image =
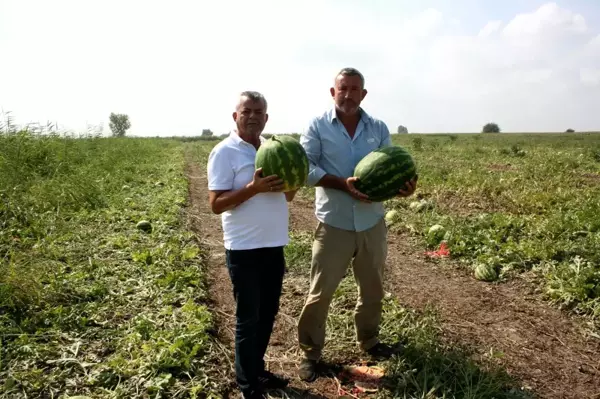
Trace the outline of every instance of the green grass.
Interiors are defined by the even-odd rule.
[[[205,363],[210,344],[211,315],[205,307],[204,264],[203,252],[183,223],[181,211],[187,197],[187,183],[183,175],[183,144],[176,141],[152,139],[74,139],[19,133],[0,137],[0,397],[58,397],[62,395],[86,395],[111,398],[149,397],[190,397],[207,395],[214,385],[207,377]],[[149,220],[153,228],[149,233],[136,229],[139,220]]]
[[[394,135],[394,142],[410,150],[419,166],[419,198],[388,201],[387,208],[398,210],[393,229],[407,231],[422,237],[424,245],[432,249],[446,239],[452,255],[470,269],[480,262],[495,266],[501,278],[508,278],[524,271],[531,271],[542,280],[546,297],[562,307],[598,320],[600,313],[600,195],[600,134],[551,134],[545,135],[490,134],[486,135]],[[429,234],[429,227],[439,223],[445,228],[441,233]],[[421,199],[427,205],[420,209],[411,208],[409,203]]]

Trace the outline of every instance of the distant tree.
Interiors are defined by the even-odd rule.
[[[209,129],[203,129],[202,132],[201,136],[204,137],[211,137],[213,136],[213,132]]]
[[[406,134],[408,133],[408,129],[404,126],[403,125],[399,125],[397,129],[397,133],[400,134]]]
[[[570,128],[566,130],[566,133],[573,133],[576,131]]]
[[[128,115],[124,114],[119,114],[111,113],[110,116],[109,126],[114,136],[121,137],[125,136],[126,132],[131,126]]]
[[[500,133],[500,127],[495,123],[488,123],[483,126],[482,133]]]

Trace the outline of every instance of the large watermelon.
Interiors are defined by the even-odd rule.
[[[398,194],[399,190],[404,188],[406,183],[416,176],[416,166],[414,161],[410,154],[403,148],[398,146],[389,146],[374,150],[363,158],[356,166],[353,175],[359,179],[355,183],[355,188],[368,196],[370,201],[381,202],[393,198]]]
[[[255,160],[255,169],[262,168],[262,176],[276,175],[284,181],[284,192],[296,190],[306,184],[308,178],[309,168],[309,163],[307,155],[304,149],[298,141],[292,137],[283,135],[274,135],[262,143],[257,152]]]

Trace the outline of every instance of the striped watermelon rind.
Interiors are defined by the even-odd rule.
[[[474,272],[474,276],[477,280],[486,281],[492,281],[497,280],[498,276],[494,266],[487,264],[478,264],[475,268]]]
[[[388,146],[374,150],[367,155],[356,165],[353,176],[358,177],[358,181],[355,182],[355,188],[368,196],[370,201],[377,202],[382,202],[397,196],[400,190],[404,188],[406,183],[416,176],[417,170],[414,160],[407,150],[399,146]]]
[[[284,192],[296,190],[307,184],[309,169],[309,161],[306,153],[299,141],[292,137],[281,135],[274,135],[262,143],[257,151],[255,161],[255,169],[262,168],[262,177],[277,175],[284,183]]]

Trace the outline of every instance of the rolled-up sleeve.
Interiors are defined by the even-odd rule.
[[[321,156],[321,144],[319,135],[316,128],[315,123],[311,123],[307,131],[301,135],[300,142],[307,154],[309,161],[309,165],[308,186],[314,186],[325,176],[326,172],[320,167],[318,163]]]

